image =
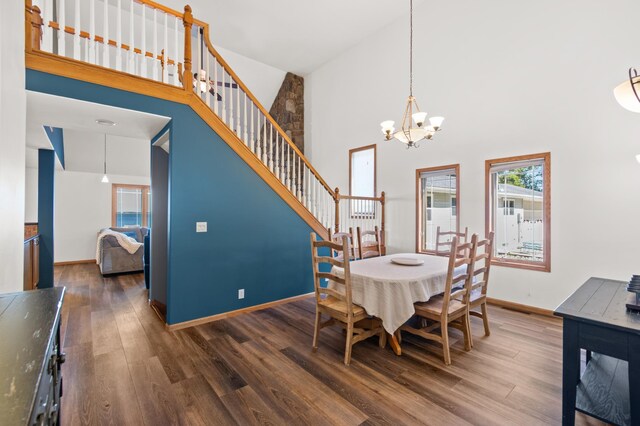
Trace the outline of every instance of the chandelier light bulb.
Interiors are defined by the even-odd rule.
[[[640,101],[638,98],[637,94],[640,94],[640,76],[636,75],[636,70],[632,68],[629,72],[629,78],[617,86],[614,90],[614,96],[618,103],[624,108],[633,112],[640,113]]]
[[[430,120],[430,124],[434,131],[439,131],[444,120],[444,117],[438,116],[434,117],[431,117]]]
[[[414,121],[418,127],[422,127],[426,119],[427,115],[427,113],[425,112],[417,112],[413,114],[412,117]]]

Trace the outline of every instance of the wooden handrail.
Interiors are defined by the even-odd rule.
[[[357,200],[370,201],[381,201],[381,203],[383,199],[382,195],[381,197],[371,197],[359,196],[345,195],[339,194],[339,199]]]
[[[199,20],[193,19],[193,23],[203,28],[203,39],[209,51],[216,59],[220,64],[258,108],[281,136],[298,155],[310,171],[335,200],[336,195],[332,188],[328,185],[309,161],[263,106],[232,69],[211,44],[209,34],[209,25]]]
[[[157,9],[162,11],[166,13],[182,19],[183,17],[183,13],[181,13],[175,10],[150,0],[134,0],[136,3],[149,6],[149,7]]]
[[[156,55],[149,51],[145,51],[144,56],[156,59],[162,61],[162,54]],[[76,33],[76,29],[70,26],[65,26],[64,32],[68,34],[75,35]],[[80,30],[79,37],[86,39],[91,40],[91,36],[89,32]],[[49,21],[48,26],[53,29],[60,30],[60,23],[53,21]],[[93,40],[98,43],[105,44],[105,40],[103,36],[98,35],[94,35]],[[121,42],[121,49],[128,51],[131,51],[131,46]],[[117,47],[117,41],[110,39],[108,41],[108,45],[112,46]],[[167,63],[174,66],[177,62],[173,59],[167,58]],[[142,50],[138,48],[134,48],[133,52],[138,54],[142,54]]]

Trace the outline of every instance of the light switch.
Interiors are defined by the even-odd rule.
[[[243,289],[239,289],[238,292],[238,299],[244,299],[245,295],[245,290]]]
[[[196,232],[200,233],[201,232],[207,232],[207,222],[196,222]]]

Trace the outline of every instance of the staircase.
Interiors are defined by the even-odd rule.
[[[27,67],[33,69],[120,88],[190,105],[255,172],[320,235],[325,236],[332,231],[345,231],[358,226],[364,229],[380,228],[384,242],[384,191],[380,197],[358,197],[341,195],[339,190],[331,188],[210,43],[208,24],[194,18],[190,6],[179,12],[149,0],[26,0],[25,17]],[[113,78],[99,79],[96,67],[112,70]]]

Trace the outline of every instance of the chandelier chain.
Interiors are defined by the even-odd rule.
[[[410,96],[413,96],[413,0],[410,0]]]

